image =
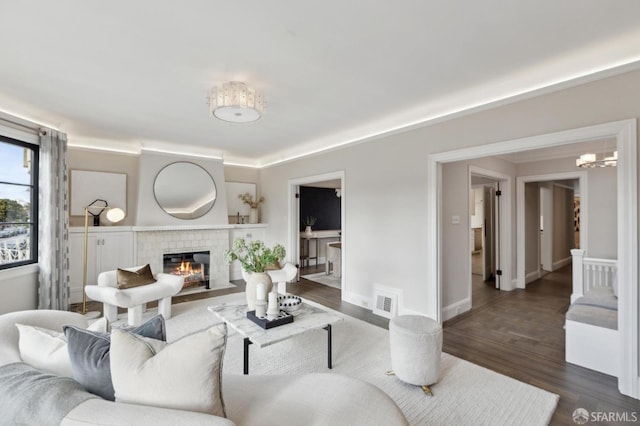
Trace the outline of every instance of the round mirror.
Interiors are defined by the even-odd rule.
[[[154,184],[154,195],[157,202],[162,209],[171,216],[182,219],[194,219],[205,215],[214,205],[217,193],[215,183],[211,175],[203,168],[196,164],[188,162],[175,162],[164,167],[157,175]]]

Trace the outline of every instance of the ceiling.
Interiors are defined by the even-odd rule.
[[[554,0],[445,2],[432,0],[407,0],[388,2],[326,0],[322,2],[276,1],[148,0],[99,2],[82,0],[38,1],[3,1],[0,23],[0,110],[66,131],[71,146],[95,146],[135,152],[142,148],[222,157],[226,163],[260,167],[434,121],[552,87],[559,87],[640,66],[640,2],[636,0]],[[212,87],[233,80],[246,82],[265,93],[266,114],[254,123],[230,124],[211,117],[206,98]]]

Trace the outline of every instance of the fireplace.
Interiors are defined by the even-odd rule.
[[[195,289],[201,287],[209,290],[209,275],[210,251],[196,251],[190,252],[163,254],[163,272],[184,277],[183,291]]]

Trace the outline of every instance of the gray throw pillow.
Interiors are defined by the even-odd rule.
[[[88,391],[105,399],[115,401],[115,394],[111,378],[110,363],[110,334],[106,333],[91,331],[73,326],[63,326],[64,332],[68,342],[68,348],[72,371],[74,379],[82,385]],[[141,336],[166,341],[166,328],[163,316],[157,315],[145,323],[128,331]]]

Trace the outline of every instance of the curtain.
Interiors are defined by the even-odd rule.
[[[50,129],[43,129],[40,133],[39,201],[38,234],[38,256],[39,274],[38,309],[45,309],[68,310],[70,301],[70,294],[68,266],[68,218],[66,157],[67,141],[66,134]]]

